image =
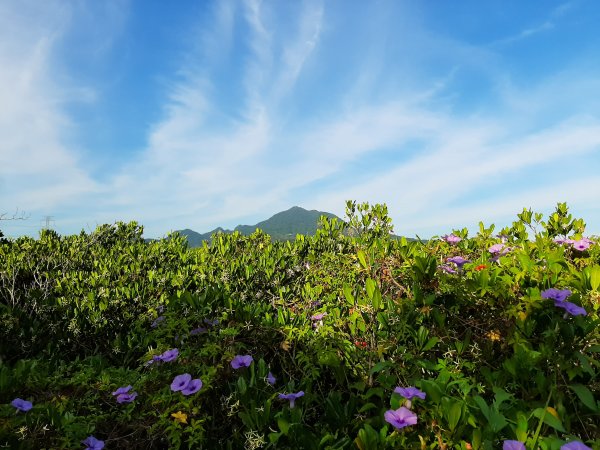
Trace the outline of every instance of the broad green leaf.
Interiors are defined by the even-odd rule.
[[[460,420],[462,413],[462,406],[461,402],[457,401],[449,402],[448,401],[448,405],[444,405],[444,414],[448,423],[451,432],[453,432]]]
[[[431,349],[438,343],[440,339],[437,337],[433,337],[429,339],[423,348],[422,351],[427,351]]]
[[[600,267],[599,265],[595,265],[589,269],[590,275],[590,285],[592,290],[597,290],[600,285]]]
[[[357,254],[357,256],[361,265],[363,266],[363,268],[367,269],[368,267],[365,254],[362,250],[359,250]]]
[[[522,442],[526,442],[528,435],[528,421],[527,417],[524,413],[519,411],[517,414],[517,426],[515,432],[517,439]]]
[[[439,403],[442,397],[443,393],[442,388],[435,381],[429,380],[423,380],[421,383],[421,387],[424,392],[426,392],[428,399],[435,403]]]
[[[547,425],[562,433],[567,433],[563,426],[560,420],[544,408],[538,408],[533,411],[533,415],[537,418],[541,420]]]
[[[600,412],[600,411],[592,393],[588,388],[582,385],[571,385],[570,387],[576,394],[583,404],[590,409],[595,412]]]
[[[349,285],[344,285],[343,290],[343,292],[347,302],[350,306],[354,306],[355,305],[355,301],[354,297],[352,293],[352,289]]]
[[[287,435],[290,425],[288,421],[281,417],[280,416],[277,420],[277,423],[279,428],[283,434]]]
[[[379,310],[382,304],[382,298],[381,293],[378,287],[376,285],[373,295],[372,304],[373,302],[373,307],[375,311]]]
[[[376,283],[374,279],[368,278],[366,281],[366,289],[368,297],[372,300],[376,286]]]
[[[381,371],[392,365],[390,362],[386,361],[380,361],[373,366],[369,372],[371,374],[373,374]]]

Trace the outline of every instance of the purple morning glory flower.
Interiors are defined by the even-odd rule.
[[[156,328],[161,322],[165,320],[165,316],[160,316],[156,318],[151,325],[152,328]]]
[[[87,446],[85,450],[102,450],[104,447],[104,441],[99,440],[97,439],[93,436],[88,436],[82,443]]]
[[[581,239],[572,242],[572,247],[579,251],[583,251],[588,249],[591,245],[591,241],[588,240],[590,239]]]
[[[454,274],[458,273],[457,272],[457,271],[447,264],[442,264],[438,266],[438,270],[439,269],[447,273]]]
[[[459,269],[465,264],[471,262],[471,261],[460,256],[457,256],[453,257],[447,258],[447,261],[456,264]]]
[[[252,364],[253,359],[251,355],[236,355],[231,362],[231,364],[232,368],[237,369],[244,367],[248,367]]]
[[[173,392],[180,391],[186,388],[192,379],[191,375],[186,373],[185,374],[179,375],[174,378],[171,384],[171,389]]]
[[[112,392],[112,395],[115,396],[128,393],[132,388],[131,384],[127,386],[118,388],[116,391]]]
[[[196,335],[207,332],[207,328],[203,327],[199,327],[190,331],[190,335]]]
[[[592,449],[579,441],[573,441],[568,443],[561,446],[559,450],[592,450]]]
[[[587,313],[585,309],[571,302],[566,301],[560,302],[555,300],[555,306],[565,309],[566,312],[574,316],[583,315],[587,315]]]
[[[117,395],[116,399],[118,403],[122,404],[123,403],[130,403],[138,396],[137,392],[134,392],[130,393],[124,393]]]
[[[541,297],[545,299],[551,299],[557,302],[562,302],[566,300],[572,293],[569,289],[562,290],[554,288],[550,288],[541,292]]]
[[[304,396],[304,391],[300,391],[296,393],[284,394],[279,394],[278,398],[283,399],[291,401],[290,402],[290,408],[294,408],[295,406],[295,400],[300,397]]]
[[[442,239],[448,243],[451,244],[456,244],[462,240],[461,238],[453,234],[448,234],[450,235],[446,235],[442,236]]]
[[[15,398],[11,403],[11,405],[21,412],[26,412],[32,409],[32,403],[28,401],[19,398]]]
[[[503,443],[503,450],[526,450],[525,444],[521,442],[516,440],[505,440]]]
[[[269,372],[266,379],[267,379],[267,381],[270,385],[274,385],[276,382],[276,377],[270,372]]]
[[[195,393],[198,392],[201,388],[203,384],[201,380],[199,379],[193,379],[189,381],[189,382],[181,391],[183,395],[190,395]]]
[[[405,388],[401,387],[397,387],[394,389],[394,393],[398,393],[399,394],[403,397],[408,400],[410,400],[415,397],[417,397],[421,399],[425,399],[426,395],[426,393],[422,391],[415,387],[410,386],[410,387]]]
[[[489,252],[493,254],[497,254],[501,252],[505,247],[504,244],[500,243],[499,243],[491,246],[488,250]]]
[[[417,415],[405,407],[401,407],[396,410],[389,410],[384,413],[384,417],[386,421],[395,427],[399,429],[403,428],[407,426],[414,425],[417,423]]]
[[[177,357],[179,353],[178,349],[176,348],[169,350],[165,351],[161,356],[160,354],[160,359],[164,362],[169,362],[174,361]]]
[[[572,239],[564,238],[555,238],[552,240],[556,243],[561,244],[572,244],[574,241]]]
[[[311,320],[315,321],[319,321],[323,319],[326,315],[327,317],[327,312],[325,312],[321,313],[315,314],[311,316]]]

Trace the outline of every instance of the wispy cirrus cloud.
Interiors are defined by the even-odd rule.
[[[56,48],[69,22],[69,9],[63,4],[48,2],[40,5],[35,2],[23,2],[18,5],[4,1],[0,6],[0,114],[0,135],[2,139],[0,155],[0,202],[4,205],[14,205],[31,210],[39,210],[53,207],[76,196],[93,190],[95,184],[80,167],[78,154],[70,149],[67,143],[72,122],[61,106],[71,101],[88,101],[92,94],[86,88],[76,89],[61,86],[57,79],[60,70],[54,63]]]
[[[591,193],[600,179],[592,169],[600,164],[600,105],[593,93],[600,85],[596,64],[584,53],[561,57],[560,68],[532,71],[523,78],[520,63],[501,46],[430,27],[427,8],[396,2],[354,5],[349,9],[333,2],[311,1],[288,4],[251,1],[217,1],[201,11],[195,24],[181,40],[179,68],[169,75],[162,74],[160,85],[164,92],[161,116],[148,127],[145,141],[101,179],[95,178],[67,132],[77,124],[61,102],[48,102],[48,134],[38,138],[56,146],[44,167],[59,167],[60,176],[49,185],[19,186],[20,201],[36,204],[54,198],[63,209],[64,229],[80,228],[83,216],[88,224],[137,219],[146,226],[147,235],[157,237],[172,229],[191,228],[199,231],[257,221],[295,204],[342,214],[345,199],[387,203],[399,233],[429,235],[477,220],[508,222],[523,207],[546,210],[564,199],[591,216],[591,224],[600,223],[600,211],[592,206]],[[46,90],[76,99],[61,80],[53,43],[41,48],[35,72],[47,89],[26,91],[28,95],[48,100]],[[540,37],[561,32],[563,18],[578,11],[571,3],[535,17],[511,42],[513,50],[535,34]],[[77,12],[68,10],[59,29],[62,34]],[[39,36],[53,35],[40,24]],[[18,146],[13,143],[10,151],[17,156]]]

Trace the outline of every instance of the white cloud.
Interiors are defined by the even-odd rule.
[[[94,190],[94,183],[80,168],[76,154],[67,147],[65,143],[72,123],[61,107],[70,95],[82,93],[77,90],[63,91],[54,78],[56,70],[53,64],[53,53],[68,23],[69,15],[64,3],[46,2],[42,5],[36,2],[15,3],[1,2],[0,7],[0,129],[2,140],[0,152],[0,177],[4,185],[0,195],[0,202],[9,209],[16,207],[30,211],[52,208],[76,195]]]
[[[303,114],[319,116],[293,124],[285,118],[289,105],[329,88],[315,85],[316,93],[305,91],[302,82],[310,78],[313,67],[328,63],[320,47],[329,44],[324,38],[328,18],[322,2],[308,2],[294,6],[299,13],[280,24],[273,4],[251,0],[242,3],[224,1],[215,3],[213,25],[194,39],[180,69],[169,83],[161,120],[152,126],[145,146],[133,161],[117,168],[104,184],[94,181],[85,170],[81,152],[67,145],[70,130],[77,124],[64,112],[66,102],[94,99],[94,91],[61,86],[58,82],[55,50],[76,12],[65,6],[21,13],[18,18],[2,14],[3,9],[14,15],[17,9],[0,4],[0,39],[5,28],[16,36],[0,40],[0,132],[4,141],[0,156],[0,200],[7,211],[26,206],[42,213],[46,208],[74,206],[62,222],[78,230],[85,223],[137,220],[146,226],[147,236],[161,236],[171,229],[192,228],[198,231],[256,221],[295,204],[343,214],[345,199],[387,203],[398,232],[426,235],[471,222],[510,218],[525,206],[544,210],[565,199],[582,208],[593,201],[591,192],[598,192],[600,177],[590,173],[564,172],[565,161],[576,159],[600,164],[600,104],[591,94],[600,82],[593,72],[581,72],[579,64],[537,79],[535,87],[518,84],[495,51],[433,33],[404,17],[411,40],[404,40],[395,54],[385,47],[378,56],[365,60],[346,84],[351,88],[336,100]],[[472,70],[497,90],[485,93],[494,97],[487,110],[464,112],[455,107],[461,96],[451,89],[464,70]],[[219,97],[223,87],[212,72],[243,56],[242,69],[227,82],[239,84],[241,97],[235,101]],[[526,180],[527,174],[543,168],[549,179]],[[372,161],[383,154],[393,156],[386,164],[373,165]],[[406,58],[391,69],[389,55]],[[544,31],[544,27],[522,31],[523,37]],[[386,46],[387,35],[381,34],[372,41]],[[519,195],[508,181],[525,186]],[[373,96],[381,82],[385,95]],[[441,69],[429,70],[441,58]]]

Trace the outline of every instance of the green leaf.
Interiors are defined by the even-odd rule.
[[[359,250],[357,254],[357,256],[361,265],[363,266],[363,268],[367,269],[368,267],[365,254],[362,250]]]
[[[500,388],[494,387],[493,390],[495,394],[495,399],[493,403],[494,407],[499,410],[502,403],[509,400],[513,398],[513,395],[508,393],[502,389]]]
[[[373,279],[369,278],[366,281],[366,287],[368,298],[372,300],[374,295],[374,292],[376,287],[376,283]]]
[[[426,394],[428,399],[435,403],[439,403],[442,397],[443,393],[442,388],[435,381],[429,380],[423,380],[421,383],[421,387]]]
[[[282,434],[283,433],[269,433],[269,441],[274,444],[278,441]]]
[[[427,351],[431,349],[438,343],[440,339],[437,337],[433,337],[429,339],[423,348],[422,351]]]
[[[247,385],[245,379],[242,377],[240,377],[237,382],[238,391],[239,391],[241,395],[244,395],[247,390]]]
[[[597,290],[600,285],[600,267],[599,265],[595,265],[589,269],[590,283],[591,289],[595,291]]]
[[[444,405],[444,414],[448,423],[451,432],[453,432],[460,420],[462,413],[462,406],[461,402],[457,401],[442,402],[447,404]]]
[[[586,387],[582,385],[570,385],[570,387],[576,394],[580,400],[584,405],[590,409],[595,412],[600,412],[600,409],[597,404],[591,391]]]
[[[288,421],[281,417],[280,416],[277,420],[277,423],[279,428],[283,434],[287,435],[290,425]]]
[[[482,397],[478,396],[475,396],[474,399],[486,419],[491,427],[493,432],[496,433],[503,429],[508,423],[503,415],[494,407],[490,408]]]
[[[560,420],[558,419],[548,411],[544,408],[538,408],[533,411],[533,415],[537,418],[541,420],[547,425],[562,433],[567,433],[563,426]]]
[[[359,409],[359,413],[363,413],[372,409],[377,408],[377,407],[378,406],[371,402],[369,402],[365,404]]]
[[[352,288],[348,285],[344,285],[343,290],[343,292],[347,302],[350,306],[354,306],[355,305],[355,301],[354,297],[352,293]]]
[[[381,293],[378,287],[376,287],[374,292],[372,301],[373,307],[376,311],[379,310],[382,304],[382,298]]]
[[[381,371],[393,365],[391,362],[387,361],[380,361],[373,366],[369,372],[371,374],[373,374]]]

